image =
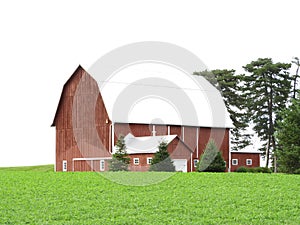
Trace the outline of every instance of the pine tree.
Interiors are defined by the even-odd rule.
[[[292,98],[294,99],[296,98],[297,90],[297,83],[299,76],[299,74],[300,62],[298,57],[294,57],[292,61],[292,65],[293,64],[296,66],[296,70],[295,75],[292,76]]]
[[[168,144],[164,140],[162,141],[161,141],[158,147],[159,151],[155,153],[150,166],[149,171],[158,171],[173,172],[175,171],[175,167],[173,164],[172,160],[171,160],[168,152],[167,149]]]
[[[128,171],[128,167],[130,160],[131,159],[127,157],[128,155],[126,151],[126,147],[125,143],[124,136],[120,136],[118,140],[117,141],[116,146],[117,150],[116,151],[114,155],[113,153],[112,159],[109,166],[110,171]]]
[[[241,80],[241,76],[235,74],[235,70],[229,70],[225,69],[221,70],[217,69],[217,70],[197,72],[192,73],[195,75],[199,75],[204,77],[214,86],[220,91],[224,101],[226,107],[234,126],[234,128],[230,130],[232,137],[232,150],[239,150],[244,148],[250,144],[250,140],[251,136],[247,131],[248,126],[249,122],[249,116],[244,106],[244,100],[241,95],[240,84]]]
[[[300,173],[300,99],[299,94],[296,99],[292,100],[292,103],[290,107],[282,111],[281,116],[282,114],[282,120],[278,124],[278,129],[276,135],[278,142],[278,147],[276,152],[278,168],[280,172],[293,173]]]
[[[259,58],[259,59],[250,63],[243,67],[248,73],[248,74],[242,76],[243,86],[242,91],[246,106],[250,114],[250,118],[254,125],[253,129],[264,143],[263,147],[260,150],[264,151],[266,156],[266,168],[268,166],[271,153],[276,151],[276,143],[274,134],[276,129],[277,121],[279,118],[279,112],[286,107],[286,104],[290,93],[291,85],[291,80],[288,71],[291,65],[292,64],[280,63],[273,63],[272,59],[268,58]]]
[[[214,140],[211,139],[207,144],[203,154],[202,155],[200,161],[197,165],[197,171],[202,172],[224,172],[226,168],[226,164],[222,156],[222,155],[214,141]]]

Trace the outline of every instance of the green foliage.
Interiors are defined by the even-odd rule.
[[[143,186],[134,186],[120,185],[109,180],[94,172],[79,173],[31,172],[8,172],[0,171],[0,224],[79,224],[298,224],[300,220],[300,195],[299,191],[300,175],[274,174],[270,175],[262,174],[218,173],[177,173],[169,179],[155,185]],[[125,176],[136,176],[139,180],[141,176],[160,175],[162,173],[148,173],[106,172],[114,175],[119,173]]]
[[[276,136],[278,140],[278,148],[276,152],[278,168],[280,172],[290,173],[294,173],[300,169],[300,100],[299,96],[293,100],[291,106],[281,112],[282,120],[278,124],[279,128],[278,128]]]
[[[116,144],[116,150],[115,154],[113,154],[112,158],[110,161],[109,166],[109,170],[112,171],[128,171],[128,166],[130,162],[130,158],[127,157],[128,155],[126,151],[126,147],[124,137],[122,136],[120,136]]]
[[[244,100],[240,92],[241,92],[240,88],[241,76],[235,74],[235,70],[229,70],[225,69],[221,70],[217,69],[218,70],[196,72],[192,73],[195,75],[199,75],[204,77],[214,86],[221,92],[225,105],[232,121],[234,126],[234,128],[230,130],[232,137],[232,149],[237,150],[242,149],[250,144],[250,139],[251,135],[246,131],[248,126],[249,120],[248,121],[249,116],[244,108]]]
[[[248,73],[242,76],[243,85],[242,89],[242,94],[245,100],[245,105],[249,113],[250,118],[253,123],[253,129],[258,135],[260,139],[264,144],[260,150],[264,151],[266,155],[266,165],[268,165],[269,160],[269,156],[271,153],[276,151],[276,142],[274,134],[276,130],[276,125],[279,118],[279,112],[286,107],[291,87],[291,79],[288,71],[292,64],[280,63],[273,63],[272,59],[268,58],[259,58],[259,59],[250,63],[243,67]]]
[[[236,171],[236,172],[240,172],[244,173],[248,172],[249,173],[271,173],[271,169],[270,168],[262,167],[246,167],[243,166],[239,167]]]
[[[161,141],[158,147],[159,151],[155,153],[150,166],[149,171],[157,171],[174,172],[175,170],[175,166],[174,166],[172,161],[167,150],[167,144],[165,141]]]
[[[207,144],[204,152],[201,157],[201,158],[197,165],[197,171],[202,172],[200,171],[207,172],[224,172],[226,168],[226,165],[221,153],[213,140],[210,140]]]
[[[248,172],[248,169],[246,167],[242,166],[238,168],[237,167],[236,172],[240,172],[244,173]]]

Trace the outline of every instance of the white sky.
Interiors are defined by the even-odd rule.
[[[0,93],[1,106],[0,127],[0,153],[0,166],[32,165],[54,163],[55,139],[55,128],[50,128],[61,92],[62,86],[80,63],[86,70],[101,56],[117,47],[140,41],[162,41],[171,43],[181,46],[194,53],[211,69],[222,68],[241,70],[242,66],[259,57],[271,57],[276,61],[290,62],[293,56],[300,56],[299,33],[299,1],[287,0],[283,1],[255,0],[235,1],[231,0],[187,1],[162,0],[140,1],[60,1],[56,0],[48,1],[0,1],[0,52],[1,72]]]

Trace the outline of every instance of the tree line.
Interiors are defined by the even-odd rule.
[[[241,150],[251,144],[252,133],[251,135],[250,128],[255,132],[260,139],[262,146],[259,150],[263,151],[266,158],[266,166],[267,168],[271,159],[275,171],[293,173],[300,172],[300,127],[300,102],[299,89],[297,85],[299,77],[299,58],[295,57],[290,63],[275,62],[270,58],[260,58],[244,66],[245,74],[237,74],[235,70],[231,69],[217,69],[210,71],[193,72],[194,75],[199,75],[204,77],[221,92],[224,101],[233,123],[234,127],[231,131],[232,139],[232,150]],[[295,72],[290,71],[292,63],[297,67]]]

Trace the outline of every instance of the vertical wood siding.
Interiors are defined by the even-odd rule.
[[[237,169],[242,166],[247,167],[259,167],[260,165],[260,154],[256,153],[236,153],[232,152],[231,157],[231,159],[238,159],[238,165],[232,165],[231,163],[231,170],[233,173]],[[252,165],[246,165],[246,160],[248,159],[252,159]]]
[[[77,69],[64,86],[53,124],[56,128],[56,171],[62,171],[62,161],[67,159],[67,170],[72,172],[72,159],[75,158],[100,157],[107,157],[111,156],[108,152],[110,146],[109,142],[110,128],[111,121],[109,120],[103,100],[98,88],[97,83],[91,76],[80,67],[77,68]],[[77,162],[80,164],[80,168],[84,171],[90,170],[90,162]],[[90,117],[84,115],[96,115],[94,120]]]

